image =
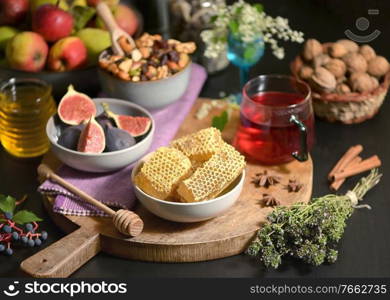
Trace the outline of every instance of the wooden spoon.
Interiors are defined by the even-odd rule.
[[[54,173],[47,165],[41,164],[38,168],[38,174],[46,179],[49,179],[59,184],[78,196],[82,199],[91,204],[95,206],[108,214],[113,218],[113,222],[118,231],[125,235],[133,237],[139,235],[142,231],[144,225],[142,219],[138,215],[131,211],[122,209],[115,211],[110,208],[106,205],[97,200],[79,189],[62,178]]]
[[[124,37],[130,44],[135,49],[135,43],[131,36],[126,32],[120,28],[116,22],[110,9],[104,1],[100,1],[96,7],[98,15],[101,17],[111,35],[112,49],[114,54],[123,56],[124,52],[122,48],[118,42],[119,38]]]

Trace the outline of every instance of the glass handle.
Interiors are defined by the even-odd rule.
[[[294,124],[298,127],[300,135],[300,147],[299,151],[292,152],[292,156],[296,159],[301,162],[306,161],[308,160],[307,139],[307,128],[304,123],[300,121],[296,115],[291,115],[290,120],[290,122]]]

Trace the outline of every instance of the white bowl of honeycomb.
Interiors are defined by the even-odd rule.
[[[223,141],[218,130],[212,128],[208,128],[174,141],[167,147],[162,147],[142,158],[132,170],[132,180],[136,196],[147,209],[154,214],[164,219],[177,222],[199,222],[219,216],[233,206],[241,193],[245,177],[245,159],[234,148]]]

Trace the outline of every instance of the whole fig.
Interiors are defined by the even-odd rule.
[[[110,152],[124,149],[128,148],[132,146],[136,143],[135,139],[126,131],[115,127],[109,126],[105,126],[104,131],[105,129],[106,143],[106,147],[105,151]]]
[[[77,146],[80,135],[85,126],[84,124],[80,124],[80,125],[69,126],[62,131],[61,134],[58,139],[58,144],[68,149],[73,150],[77,150]]]

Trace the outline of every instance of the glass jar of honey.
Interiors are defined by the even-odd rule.
[[[20,79],[12,78],[0,83],[0,140],[5,150],[14,156],[23,158],[40,156],[47,152],[50,146],[46,133],[45,127],[48,120],[56,111],[56,105],[51,94],[52,90],[51,86],[42,80],[34,79]]]

